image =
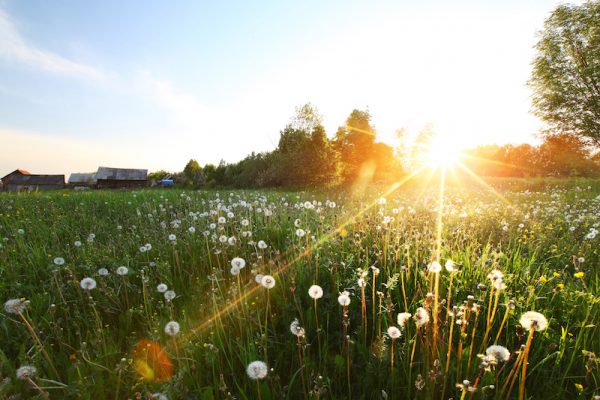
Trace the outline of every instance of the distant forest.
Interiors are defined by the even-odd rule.
[[[400,179],[415,168],[419,158],[419,152],[426,151],[428,142],[435,140],[435,133],[428,128],[424,129],[411,145],[407,144],[402,129],[397,132],[398,139],[403,144],[395,148],[377,141],[377,133],[369,111],[354,109],[332,139],[328,137],[317,109],[309,103],[296,109],[296,113],[281,132],[277,148],[271,152],[252,153],[239,162],[200,165],[198,161],[191,159],[181,172],[156,171],[148,178],[158,180],[171,176],[177,185],[192,187],[229,187],[240,188],[329,186],[354,183],[361,178],[370,182],[392,182]],[[480,176],[511,177],[553,176],[558,177],[600,177],[600,153],[594,153],[594,147],[580,137],[566,134],[545,135],[543,143],[538,146],[528,144],[499,146],[495,145],[477,147],[464,152],[460,160],[463,165]]]

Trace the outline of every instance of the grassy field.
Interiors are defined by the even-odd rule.
[[[338,192],[179,191],[175,190],[52,192],[17,195],[0,194],[0,293],[4,306],[0,320],[0,398],[105,399],[282,399],[505,399],[592,399],[600,394],[600,327],[600,181],[496,181],[497,192],[478,186],[450,186],[441,196],[437,185],[390,191],[372,189],[361,195]]]

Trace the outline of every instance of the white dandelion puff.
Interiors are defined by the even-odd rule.
[[[81,279],[80,284],[81,288],[85,290],[91,290],[95,288],[96,288],[96,282],[93,278],[89,277],[88,277]]]
[[[398,314],[397,319],[398,324],[403,330],[406,326],[406,325],[411,317],[412,317],[412,314],[407,312],[403,312]]]
[[[164,296],[167,301],[172,301],[176,296],[176,295],[175,291],[171,290],[167,290],[169,291],[164,292]]]
[[[430,318],[428,311],[424,308],[423,307],[419,307],[416,312],[414,316],[414,319],[417,326],[420,327],[427,324],[429,322]]]
[[[16,314],[20,314],[25,311],[25,310],[29,305],[30,302],[27,300],[17,298],[15,299],[11,299],[7,300],[4,304],[4,309],[7,313]]]
[[[162,283],[159,283],[156,288],[159,293],[164,293],[168,290],[168,286],[166,284]]]
[[[22,380],[29,380],[33,378],[36,374],[37,373],[37,369],[33,366],[27,365],[26,365],[19,367],[16,371],[16,375],[17,379]]]
[[[236,257],[231,260],[231,267],[233,268],[237,268],[238,270],[244,268],[246,264],[246,262],[243,258],[239,257]]]
[[[441,264],[437,261],[432,261],[428,266],[428,271],[432,273],[438,273],[440,272],[442,268]]]
[[[323,294],[323,289],[318,285],[313,285],[308,289],[308,293],[310,297],[316,300],[322,298]]]
[[[510,355],[510,351],[506,347],[498,345],[490,345],[486,350],[486,354],[488,361],[503,362],[508,361]]]
[[[268,368],[267,364],[261,361],[252,361],[247,367],[246,371],[249,378],[253,380],[258,380],[263,379],[267,376],[268,372]]]
[[[127,267],[125,266],[121,266],[117,268],[116,273],[121,276],[123,276],[127,275],[129,271]]]
[[[347,291],[343,291],[338,297],[338,303],[342,306],[347,306],[350,304],[351,300]]]
[[[392,339],[397,339],[401,337],[401,330],[394,326],[390,326],[387,330],[387,332],[388,336]]]
[[[264,275],[261,280],[261,285],[266,288],[268,289],[272,289],[275,285],[275,280],[273,276],[269,275]]]
[[[524,329],[529,330],[534,329],[537,331],[542,331],[546,329],[548,325],[548,322],[545,316],[540,313],[533,311],[528,311],[521,315],[520,322]]]
[[[174,321],[170,321],[165,325],[164,329],[165,333],[169,335],[170,336],[176,336],[180,331],[180,326],[178,322]]]

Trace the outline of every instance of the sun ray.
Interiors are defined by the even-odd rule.
[[[376,199],[355,214],[351,215],[332,231],[322,236],[314,243],[309,246],[303,251],[290,260],[281,265],[270,274],[276,277],[285,271],[291,266],[300,260],[309,255],[317,248],[337,234],[341,233],[342,230],[356,219],[365,213],[378,203]],[[187,335],[182,336],[179,340],[183,340],[200,332],[210,326],[217,320],[237,308],[238,305],[249,298],[260,289],[264,289],[259,285],[254,285],[225,306],[217,312],[209,316],[189,331]],[[423,166],[394,183],[383,193],[382,197],[386,197],[390,195],[423,171],[427,167]],[[298,248],[296,246],[277,258],[281,260]]]

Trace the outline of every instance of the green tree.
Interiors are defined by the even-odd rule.
[[[317,109],[309,103],[297,108],[294,115],[281,133],[278,147],[273,158],[273,163],[267,179],[271,182],[275,181],[285,185],[301,186],[332,183],[336,180],[338,159],[335,148],[331,144],[321,123],[322,119]]]
[[[587,177],[598,176],[600,170],[593,160],[584,140],[576,136],[564,134],[562,135],[551,135],[547,136],[539,148],[540,156],[540,168],[545,175],[556,176],[583,176]]]
[[[564,4],[558,6],[545,22],[544,28],[536,45],[537,55],[533,63],[532,76],[529,83],[534,92],[533,99],[534,113],[548,123],[546,134],[568,134],[580,136],[600,146],[600,1],[589,1],[579,5]]]
[[[205,179],[202,169],[197,161],[193,159],[190,159],[184,168],[183,173],[186,179],[186,183],[193,186],[199,186],[204,183]]]
[[[149,180],[159,181],[173,175],[173,174],[165,170],[158,170],[160,171],[151,172],[147,175]]]
[[[336,147],[340,154],[340,158],[342,166],[342,176],[344,181],[348,183],[355,181],[359,175],[362,168],[370,162],[373,162],[373,150],[376,134],[375,128],[371,122],[371,116],[368,110],[364,111],[362,110],[354,109],[348,117],[345,126],[338,128],[335,138]]]

